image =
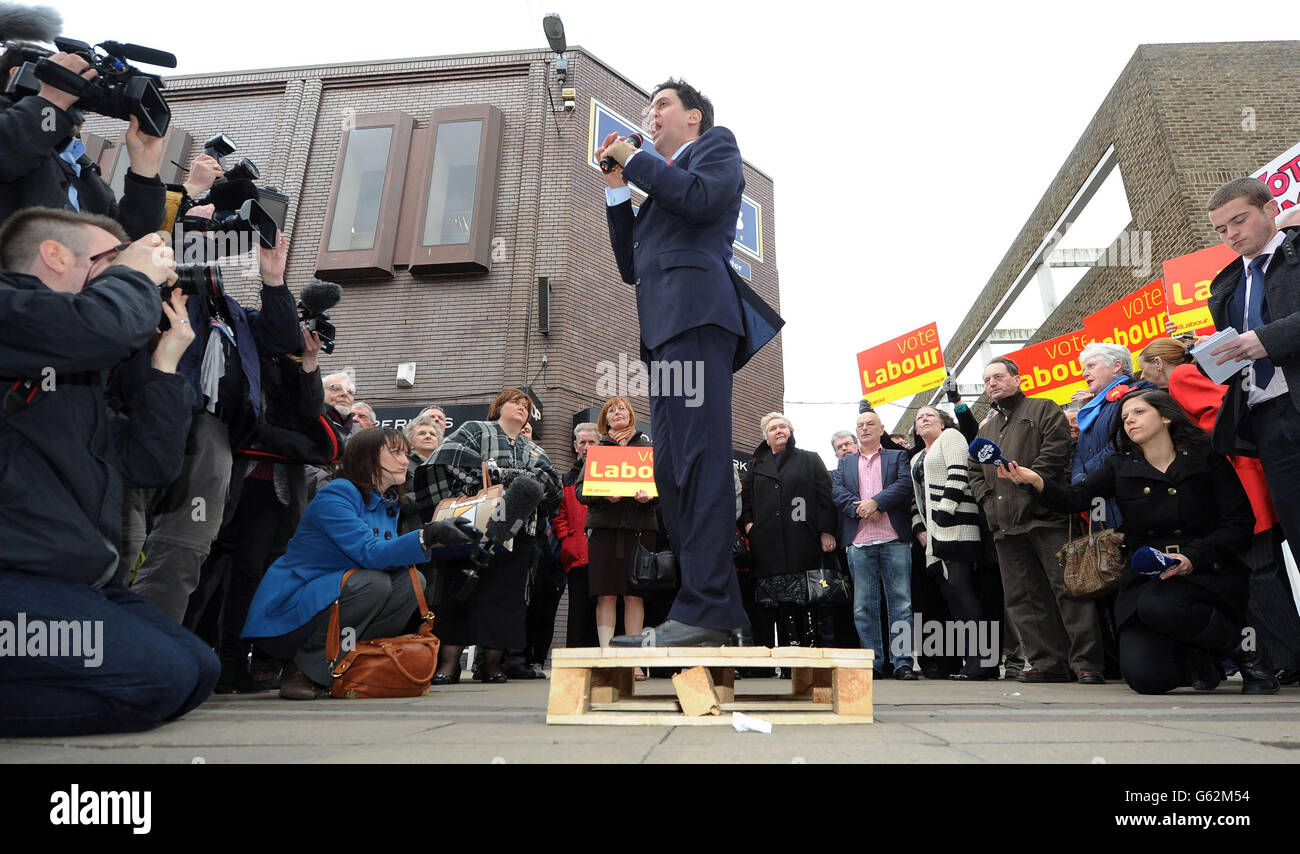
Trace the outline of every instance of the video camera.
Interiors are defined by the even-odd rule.
[[[175,69],[177,62],[174,54],[137,45],[106,41],[95,46],[73,39],[54,37],[53,42],[60,51],[79,56],[98,72],[94,80],[89,80],[49,60],[53,52],[28,44],[19,48],[25,61],[8,85],[5,93],[13,100],[39,93],[42,82],[79,98],[75,107],[122,120],[138,119],[142,132],[155,137],[164,137],[170,124],[171,110],[161,94],[166,82],[159,76],[143,72],[129,64],[129,60]]]
[[[203,143],[204,152],[218,161],[224,169],[223,177],[216,180],[205,197],[195,200],[197,204],[213,204],[216,211],[211,219],[183,215],[176,222],[187,231],[212,232],[223,234],[256,234],[261,245],[269,250],[276,246],[277,232],[283,228],[288,198],[271,187],[260,188],[252,182],[260,178],[260,170],[249,158],[241,158],[232,166],[226,169],[225,158],[237,150],[235,143],[225,134],[217,134]],[[262,201],[266,199],[281,216],[277,219],[263,206]],[[222,254],[222,242],[216,242],[218,254]]]
[[[304,288],[297,305],[300,320],[308,332],[315,332],[322,341],[321,351],[328,354],[335,350],[336,329],[329,321],[329,310],[341,300],[342,290],[339,284],[313,281]]]

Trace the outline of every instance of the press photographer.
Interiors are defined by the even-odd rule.
[[[166,188],[158,177],[164,146],[161,136],[148,135],[138,116],[132,113],[124,140],[130,162],[120,203],[99,173],[99,167],[85,155],[85,147],[79,136],[84,96],[103,99],[102,89],[88,85],[100,75],[82,55],[59,51],[32,63],[31,58],[49,51],[30,43],[56,39],[62,21],[52,9],[0,3],[0,37],[6,48],[0,60],[0,82],[6,85],[6,94],[0,96],[0,166],[0,220],[25,207],[39,206],[106,215],[118,221],[133,240],[160,228],[164,220]],[[11,85],[27,65],[26,87]],[[49,79],[66,81],[54,85]]]
[[[242,447],[264,419],[261,363],[276,356],[301,351],[304,346],[292,294],[284,283],[289,241],[278,235],[273,249],[258,246],[262,283],[261,310],[245,308],[221,288],[210,297],[190,300],[186,311],[197,336],[180,360],[179,371],[194,391],[194,410],[181,477],[160,495],[145,490],[127,494],[123,555],[131,555],[127,570],[144,548],[145,558],[136,572],[134,588],[178,623],[183,619],[189,597],[198,585],[201,567],[221,526],[232,484],[232,447]],[[116,370],[109,389],[125,407],[131,407],[148,366],[144,355],[139,353]]]
[[[0,660],[0,735],[52,736],[141,730],[188,712],[209,696],[218,675],[218,658],[198,639],[169,620],[145,599],[112,582],[123,559],[118,553],[123,486],[158,487],[172,482],[182,467],[193,393],[176,368],[194,337],[184,294],[175,289],[168,304],[161,303],[158,287],[175,279],[171,254],[157,234],[129,243],[120,225],[107,217],[34,207],[11,216],[0,229],[0,370],[3,409],[0,414],[0,542],[0,619],[14,625],[73,626],[62,649],[7,650]],[[143,375],[129,416],[108,408],[102,374],[135,351],[144,353]],[[168,332],[156,332],[160,313],[170,320]]]

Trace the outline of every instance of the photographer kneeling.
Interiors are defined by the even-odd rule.
[[[482,537],[466,517],[454,522],[432,522],[405,535],[397,536],[401,490],[405,483],[410,446],[402,433],[394,428],[373,428],[348,439],[339,476],[320,490],[310,504],[283,556],[268,568],[255,594],[242,635],[274,658],[290,662],[282,676],[280,697],[307,701],[328,693],[333,663],[326,658],[330,609],[336,598],[340,605],[340,626],[354,630],[354,641],[404,634],[417,616],[415,594],[408,579],[407,566],[428,561],[427,548],[476,542]],[[339,590],[343,574],[351,568],[361,569]]]
[[[1131,563],[1122,575],[1116,602],[1121,672],[1132,689],[1143,694],[1160,694],[1188,684],[1211,691],[1223,676],[1215,670],[1219,658],[1232,658],[1243,676],[1242,694],[1276,694],[1279,683],[1245,634],[1249,570],[1240,556],[1249,546],[1255,521],[1246,493],[1228,460],[1210,449],[1209,438],[1165,391],[1139,389],[1123,395],[1111,440],[1116,449],[1079,484],[1066,488],[1014,462],[998,466],[998,476],[1032,488],[1044,506],[1064,513],[1090,510],[1094,498],[1114,498],[1123,517],[1124,557]]]
[[[185,317],[186,296],[174,290],[169,305],[160,301],[158,285],[176,280],[171,252],[155,234],[128,245],[122,227],[106,217],[33,207],[11,217],[0,229],[0,370],[3,405],[0,420],[0,658],[0,735],[56,736],[141,730],[186,713],[210,696],[220,667],[213,651],[141,597],[112,582],[122,558],[118,553],[123,485],[151,487],[170,483],[181,470],[193,394],[176,369],[194,334]],[[104,399],[103,372],[149,344],[163,315],[172,325],[151,347],[149,368],[130,417],[111,411]]]

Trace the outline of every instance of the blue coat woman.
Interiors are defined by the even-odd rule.
[[[284,554],[267,570],[253,598],[242,636],[253,641],[273,658],[292,661],[282,675],[281,696],[287,699],[312,699],[325,693],[332,679],[326,654],[330,608],[338,600],[341,625],[353,629],[356,641],[403,634],[416,615],[416,596],[406,567],[427,561],[426,546],[468,542],[471,536],[450,522],[435,522],[399,537],[400,490],[405,481],[410,447],[400,430],[378,427],[351,436],[344,454],[340,476],[322,488],[309,505]],[[343,575],[350,569],[359,569],[343,586]]]

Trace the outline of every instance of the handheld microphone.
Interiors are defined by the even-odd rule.
[[[997,444],[988,439],[982,438],[977,438],[969,445],[969,453],[978,463],[1010,466],[1011,461],[1005,458]]]
[[[1134,572],[1149,576],[1157,576],[1177,565],[1177,561],[1155,548],[1148,546],[1135,550],[1131,560],[1131,566]]]
[[[611,172],[614,168],[620,165],[614,158],[607,156],[600,161],[600,167],[603,172],[607,173]],[[627,137],[625,141],[631,144],[635,148],[640,149],[644,141],[642,134],[634,132]]]

